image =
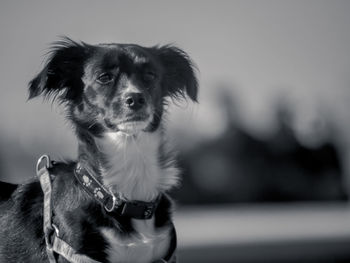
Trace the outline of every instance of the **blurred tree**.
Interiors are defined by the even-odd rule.
[[[310,148],[300,144],[295,135],[292,126],[293,114],[290,105],[280,100],[276,108],[277,130],[273,136],[265,139],[259,139],[249,134],[241,124],[235,99],[224,89],[218,89],[220,93],[219,100],[227,123],[225,132],[217,138],[199,143],[195,148],[181,153],[180,158],[180,164],[184,171],[182,188],[173,194],[180,202],[188,204],[234,202],[271,202],[313,200],[343,200],[347,199],[342,182],[343,171],[341,167],[337,149],[330,139],[314,148]]]

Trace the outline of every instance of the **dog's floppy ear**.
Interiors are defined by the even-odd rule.
[[[187,54],[182,50],[176,47],[169,45],[158,47],[154,48],[157,54],[161,61],[164,68],[163,85],[165,95],[175,98],[184,97],[188,96],[192,101],[197,102],[198,86],[197,78],[196,77],[193,63]]]
[[[83,89],[83,84],[81,79],[83,72],[83,65],[88,53],[89,48],[86,44],[75,42],[68,38],[63,38],[61,41],[55,42],[51,49],[50,56],[44,68],[29,84],[29,99],[30,99],[42,94],[47,97],[51,95],[56,96],[60,93],[60,98],[64,101],[71,101],[79,97]]]

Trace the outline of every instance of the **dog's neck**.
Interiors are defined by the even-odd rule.
[[[153,201],[160,193],[168,190],[176,184],[178,172],[173,161],[164,148],[164,144],[161,131],[151,132],[153,133],[141,132],[136,135],[128,135],[122,132],[106,133],[102,137],[87,136],[89,135],[80,136],[79,151],[79,160],[86,169],[97,177],[103,183],[105,187],[115,193],[119,193],[128,200]]]

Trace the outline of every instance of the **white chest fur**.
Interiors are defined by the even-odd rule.
[[[109,133],[102,137],[95,140],[98,148],[105,158],[102,170],[103,184],[113,191],[121,193],[127,200],[153,201],[161,192],[167,191],[177,183],[178,170],[174,166],[172,162],[160,165],[160,148],[162,141],[160,132],[156,132],[150,133],[142,132],[136,136],[130,136],[120,132]],[[169,227],[165,228],[155,228],[154,223],[154,217],[148,220],[139,220],[133,219],[132,222],[135,232],[127,237],[123,237],[113,229],[107,228],[100,229],[109,244],[106,250],[109,262],[117,263],[121,262],[126,263],[150,262],[160,259],[165,256],[169,248],[170,242]]]
[[[159,149],[162,142],[160,132],[148,133],[141,132],[138,136],[129,136],[117,131],[117,133],[108,133],[103,137],[96,140],[97,146],[101,152],[105,155],[106,163],[102,170],[103,184],[113,191],[121,193],[126,199],[131,200],[152,201],[158,196],[159,192],[167,191],[177,183],[178,170],[170,163],[161,167],[159,163]]]
[[[131,220],[136,232],[127,237],[121,237],[114,229],[103,228],[102,232],[109,244],[109,245],[106,251],[108,256],[108,261],[111,263],[148,263],[160,259],[166,255],[169,248],[170,242],[169,228],[164,228],[155,230],[154,223],[154,218],[147,220]]]

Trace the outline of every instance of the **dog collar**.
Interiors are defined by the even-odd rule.
[[[77,180],[84,190],[104,207],[107,212],[111,212],[116,211],[120,216],[124,216],[131,217],[137,219],[149,219],[153,216],[159,202],[160,196],[157,197],[155,201],[151,202],[137,201],[127,201],[121,197],[121,194],[115,195],[108,190],[90,173],[78,162],[74,170],[74,174]]]
[[[52,208],[51,204],[52,184],[52,178],[49,169],[52,163],[48,155],[43,155],[38,160],[36,168],[36,172],[44,195],[43,199],[43,227],[46,246],[46,250],[49,262],[52,263],[57,263],[58,260],[56,256],[58,254],[65,258],[68,262],[75,263],[102,263],[91,258],[86,255],[78,253],[76,250],[61,238],[58,227],[52,223]],[[172,229],[170,246],[167,254],[164,258],[151,262],[154,263],[171,263],[176,262],[176,255],[175,255],[177,244],[176,230],[173,224],[171,222],[171,229]],[[162,198],[168,198],[165,193]],[[100,183],[96,180],[98,184]]]

